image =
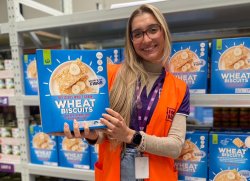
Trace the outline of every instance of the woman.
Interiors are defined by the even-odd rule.
[[[123,64],[119,65],[109,65],[108,72],[110,95],[110,108],[106,109],[107,113],[104,113],[101,122],[107,126],[107,129],[100,131],[89,131],[88,126],[84,126],[85,130],[82,134],[76,121],[74,125],[74,137],[71,133],[67,124],[65,124],[64,133],[68,138],[77,137],[85,137],[92,144],[99,143],[99,159],[95,166],[95,179],[98,180],[108,181],[112,180],[119,181],[134,181],[137,179],[141,179],[153,181],[159,181],[163,180],[174,181],[178,180],[177,173],[174,164],[174,159],[178,157],[180,153],[184,142],[186,129],[186,117],[189,113],[189,90],[184,82],[176,78],[167,71],[167,67],[171,46],[169,30],[163,15],[155,6],[146,4],[141,6],[133,12],[128,21],[126,33],[125,48],[125,60]]]

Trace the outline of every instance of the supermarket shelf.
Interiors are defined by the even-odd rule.
[[[250,94],[191,94],[190,99],[191,105],[195,106],[210,107],[250,107],[249,102],[250,98]],[[28,106],[39,106],[39,97],[37,96],[22,96],[23,105]]]
[[[204,94],[191,94],[190,101],[192,106],[211,107],[250,107],[249,101],[250,99],[250,94]]]
[[[21,96],[21,100],[24,106],[39,106],[40,102],[39,104],[39,97],[37,96]]]
[[[186,33],[194,31],[201,31],[201,33],[201,38],[207,34],[202,31],[206,30],[209,34],[209,30],[218,30],[217,33],[224,37],[223,29],[227,31],[228,27],[235,35],[240,34],[242,28],[250,28],[250,4],[249,0],[209,0],[211,1],[203,0],[192,0],[188,1],[176,0],[174,1],[167,1],[155,3],[154,4],[159,7],[166,17],[169,24],[170,29],[172,33]],[[115,39],[116,38],[124,38],[126,23],[128,17],[135,7],[123,7],[125,8],[112,9],[86,12],[80,12],[69,15],[55,16],[51,16],[39,18],[29,19],[22,22],[17,22],[15,27],[17,32],[23,32],[41,30],[45,30],[53,34],[61,35],[62,30],[68,33],[70,41],[91,40],[103,40],[109,38]],[[2,23],[2,33],[6,33],[8,25]],[[232,31],[232,23],[236,28]],[[191,33],[190,36],[198,38]],[[210,34],[215,34],[215,31],[212,31]],[[186,34],[184,38],[190,34]]]
[[[1,70],[0,73],[0,79],[10,78],[14,78],[14,74],[12,70]]]
[[[46,176],[57,177],[57,178],[72,179],[80,180],[93,181],[94,179],[94,171],[90,170],[84,170],[76,169],[61,167],[56,167],[40,165],[32,164],[28,164],[28,166],[29,174]]]

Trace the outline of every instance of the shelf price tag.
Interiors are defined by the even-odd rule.
[[[8,97],[0,97],[0,106],[8,106],[9,104]]]
[[[14,173],[14,165],[5,163],[0,163],[0,172],[9,173]]]

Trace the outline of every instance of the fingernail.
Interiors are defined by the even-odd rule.
[[[110,109],[109,108],[105,108],[106,111]]]
[[[64,127],[67,128],[68,128],[68,124],[66,123],[64,123]]]

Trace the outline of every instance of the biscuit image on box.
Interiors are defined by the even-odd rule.
[[[199,149],[194,143],[189,140],[185,140],[185,142],[182,150],[181,153],[180,157],[178,158],[179,160],[190,161],[200,161],[201,159],[201,155],[202,155],[200,150]]]
[[[38,133],[34,136],[32,141],[33,145],[34,148],[41,149],[49,149],[49,150],[53,149],[53,147],[54,145],[52,140],[51,140],[49,135],[45,133],[41,132],[39,133]]]
[[[250,67],[250,49],[241,44],[242,45],[231,47],[224,52],[221,56],[219,60],[219,69],[222,70],[232,70],[249,69]]]
[[[194,52],[187,48],[188,49],[178,51],[174,54],[170,60],[170,68],[171,72],[196,72],[200,71],[200,61],[198,56]]]
[[[239,138],[235,138],[233,141],[234,145],[238,147],[239,148],[243,147],[245,145],[243,141]]]
[[[53,72],[50,79],[50,91],[51,95],[59,95],[80,94],[91,94],[98,93],[99,89],[98,85],[96,85],[92,84],[92,80],[96,80],[97,78],[96,74],[95,73],[88,65],[84,63],[79,59],[78,59],[74,61],[68,61],[63,63],[56,68]]]
[[[62,142],[62,146],[63,150],[68,151],[82,152],[84,149],[84,145],[82,139],[79,138],[69,139],[65,137]]]
[[[36,79],[37,77],[37,71],[36,60],[34,60],[30,62],[27,68],[27,74],[28,78],[32,78]]]
[[[246,178],[240,174],[237,170],[233,169],[235,170],[224,170],[218,173],[213,180],[214,181],[246,181]]]

